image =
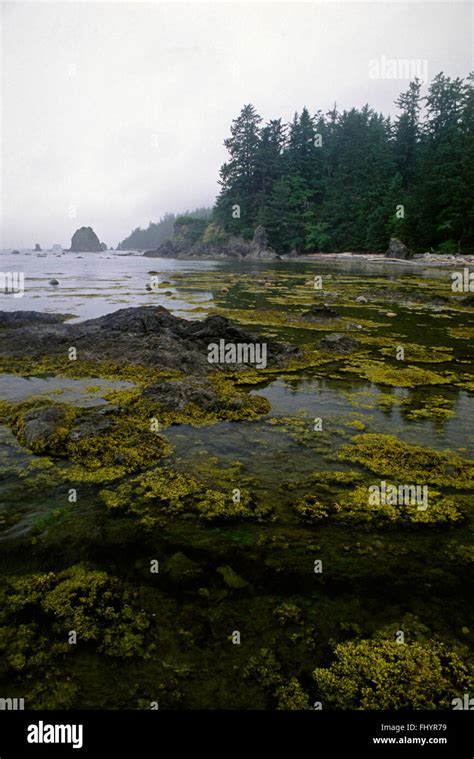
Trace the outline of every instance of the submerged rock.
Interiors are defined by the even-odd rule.
[[[227,565],[225,566],[218,567],[216,571],[221,575],[224,581],[227,586],[233,589],[240,589],[248,586],[250,584],[246,581],[233,570],[231,566]]]
[[[202,571],[198,564],[189,558],[182,552],[177,552],[168,560],[166,567],[166,573],[171,580],[177,584],[184,584],[195,579],[201,575]]]

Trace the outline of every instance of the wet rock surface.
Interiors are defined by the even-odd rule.
[[[333,309],[332,309],[325,304],[321,305],[314,305],[307,311],[302,314],[302,318],[308,321],[328,321],[339,318],[339,314]]]
[[[340,354],[349,354],[357,350],[361,347],[358,341],[346,335],[334,333],[323,338],[319,343],[320,348],[328,352]]]
[[[217,366],[208,362],[208,345],[223,340],[227,343],[267,343],[267,365],[281,366],[288,359],[299,355],[298,349],[291,345],[270,341],[235,325],[224,316],[210,316],[202,321],[189,321],[173,315],[166,308],[159,306],[122,309],[107,315],[80,323],[66,324],[61,321],[63,317],[31,312],[0,313],[0,326],[4,327],[0,335],[0,349],[5,356],[26,357],[68,356],[69,347],[75,347],[79,359],[95,361],[113,360],[123,364],[140,364],[144,366],[179,370],[198,375],[206,373]],[[239,364],[231,368],[249,368],[249,364]]]

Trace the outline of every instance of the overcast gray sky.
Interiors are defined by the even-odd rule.
[[[114,245],[137,226],[146,226],[166,212],[212,204],[218,189],[218,170],[227,155],[222,143],[243,103],[252,102],[262,117],[288,119],[305,105],[312,111],[329,109],[336,101],[340,109],[369,104],[385,113],[394,112],[393,101],[408,85],[407,79],[370,78],[370,61],[409,59],[426,66],[429,80],[441,70],[451,76],[466,76],[473,67],[473,5],[465,2],[385,2],[247,3],[67,2],[2,2],[2,87],[0,95],[2,123],[1,247],[31,247],[38,241],[45,248],[56,242],[68,246],[74,229],[89,224],[108,245]]]

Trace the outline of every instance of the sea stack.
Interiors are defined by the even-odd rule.
[[[43,251],[42,250],[41,245],[40,247],[39,243],[36,243],[35,246],[34,251],[39,252]]]
[[[102,248],[99,239],[91,227],[82,227],[77,230],[72,237],[70,250],[73,252],[101,252]]]

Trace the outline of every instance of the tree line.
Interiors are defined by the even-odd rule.
[[[360,109],[310,113],[306,107],[287,125],[277,118],[264,123],[252,104],[245,105],[231,126],[230,135],[224,142],[230,156],[220,169],[220,190],[213,213],[213,222],[228,233],[250,238],[259,223],[265,227],[270,245],[279,253],[298,252],[384,251],[391,236],[399,237],[415,251],[435,250],[446,253],[468,252],[474,250],[474,75],[452,79],[440,72],[431,82],[424,97],[421,93],[421,81],[414,79],[396,101],[398,115],[392,120],[366,105]]]
[[[193,218],[202,220],[211,218],[212,208],[198,208],[193,211],[186,211],[178,216],[173,213],[167,213],[162,216],[158,222],[149,222],[148,228],[144,229],[138,227],[132,231],[130,235],[120,242],[117,248],[119,250],[143,250],[156,249],[159,244],[174,237],[175,225],[178,219],[183,218]]]

